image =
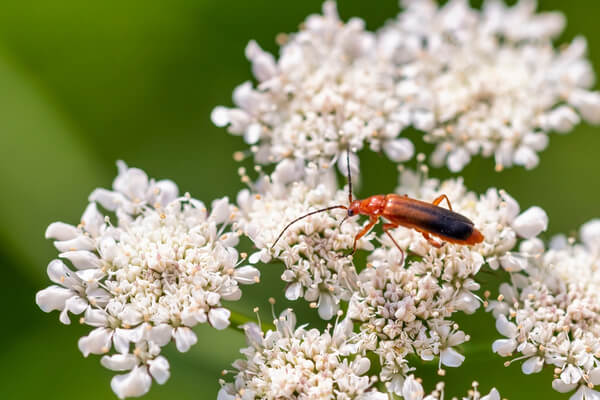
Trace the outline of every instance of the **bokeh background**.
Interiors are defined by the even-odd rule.
[[[35,292],[48,285],[45,266],[57,253],[43,237],[45,227],[53,221],[78,222],[88,195],[96,186],[109,187],[116,173],[115,160],[122,159],[147,171],[151,177],[175,179],[181,189],[207,202],[222,195],[234,196],[241,186],[231,154],[246,147],[243,141],[210,124],[209,113],[215,105],[230,105],[233,87],[252,77],[242,51],[249,39],[256,39],[265,49],[276,52],[275,34],[294,31],[307,14],[320,11],[321,0],[287,1],[184,0],[154,1],[3,0],[0,4],[0,252],[1,267],[0,399],[112,399],[109,383],[112,373],[101,367],[97,355],[84,359],[77,348],[77,339],[89,329],[75,323],[67,327],[59,323],[57,313],[43,314],[34,303]],[[583,125],[568,135],[552,135],[549,148],[541,154],[541,165],[533,171],[515,168],[496,174],[491,160],[475,159],[463,172],[467,185],[480,192],[493,185],[507,189],[520,203],[523,209],[535,204],[544,207],[551,217],[547,237],[558,232],[573,233],[585,220],[600,216],[598,175],[600,128]],[[550,389],[551,372],[525,377],[517,364],[504,369],[502,359],[490,353],[489,344],[497,336],[491,315],[462,321],[464,330],[472,334],[472,351],[462,368],[447,370],[448,395],[463,395],[476,377],[485,393],[495,384],[507,398],[566,398]],[[165,386],[154,384],[147,399],[216,399],[220,372],[238,357],[238,349],[245,344],[242,335],[230,329],[220,333],[202,325],[196,329],[200,342],[188,353],[179,355],[171,345],[167,350],[172,376]],[[591,60],[600,72],[600,28],[597,21],[598,5],[594,0],[542,1],[541,9],[560,9],[567,15],[568,25],[560,43],[582,34],[588,38]],[[396,184],[395,166],[377,154],[360,153],[363,183],[357,195],[391,192]],[[230,307],[249,314],[253,306],[260,306],[265,318],[270,318],[267,296],[282,298],[281,266],[263,267],[263,283],[245,289],[243,299]],[[362,16],[373,30],[398,12],[396,0],[339,0],[341,17]],[[301,319],[322,328],[323,324],[302,301],[295,304]],[[421,369],[427,386],[431,388],[435,378],[435,366]],[[447,169],[433,170],[434,176],[449,177]],[[280,311],[289,304],[279,301],[277,307]],[[420,144],[418,149],[429,152],[431,147]]]

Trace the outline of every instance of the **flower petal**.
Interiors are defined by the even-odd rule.
[[[82,217],[81,223],[84,229],[92,235],[92,237],[97,237],[100,233],[102,227],[105,223],[103,215],[99,212],[95,203],[90,203],[86,208]]]
[[[106,368],[115,371],[125,371],[133,369],[138,364],[138,360],[136,356],[132,354],[117,354],[109,356],[106,355],[101,358],[101,364]]]
[[[303,288],[301,283],[299,282],[294,282],[287,287],[285,292],[285,296],[288,300],[292,300],[293,301],[299,299],[303,294]]]
[[[170,376],[169,365],[168,361],[164,356],[159,356],[154,359],[148,361],[150,375],[160,384],[164,384],[168,380]]]
[[[561,393],[566,393],[572,391],[578,385],[574,384],[568,384],[564,383],[561,379],[555,379],[552,381],[552,385],[553,389]]]
[[[46,230],[45,235],[45,239],[55,239],[59,241],[64,241],[73,239],[80,235],[79,230],[74,226],[61,222],[55,222],[50,224]]]
[[[54,310],[61,310],[61,311],[65,308],[65,304],[68,299],[76,295],[76,293],[69,289],[53,285],[36,293],[36,304],[45,312],[50,312]]]
[[[88,306],[87,301],[82,298],[78,296],[73,296],[66,300],[64,309],[61,313],[59,319],[63,324],[70,324],[70,320],[68,316],[68,312],[75,314],[80,314],[86,310]]]
[[[541,371],[543,367],[543,360],[539,357],[532,357],[523,363],[521,367],[524,374],[530,374],[537,373]]]
[[[452,348],[447,348],[442,350],[440,354],[440,359],[442,364],[449,367],[458,367],[462,364],[465,359],[465,356],[459,353]]]
[[[61,241],[55,241],[54,244],[55,248],[61,252],[77,250],[86,250],[90,251],[95,249],[95,243],[93,239],[88,236],[80,235],[72,239]]]
[[[254,284],[259,282],[260,277],[260,273],[258,269],[254,267],[248,265],[243,267],[236,269],[233,276],[236,281],[241,284]]]
[[[385,153],[392,161],[397,162],[402,162],[407,161],[413,157],[414,151],[414,147],[413,143],[409,140],[405,138],[401,138],[394,140],[386,141],[383,146],[383,149]]]
[[[173,181],[169,180],[161,180],[151,185],[153,186],[149,189],[151,194],[151,201],[154,206],[160,206],[164,207],[172,202],[177,198],[179,194],[179,190],[177,185]]]
[[[85,269],[95,268],[96,269],[101,267],[101,263],[99,258],[93,253],[89,251],[81,250],[71,251],[60,253],[59,257],[68,259],[73,265],[75,267],[80,270]]]
[[[189,328],[185,327],[177,327],[173,332],[173,337],[176,343],[176,348],[181,352],[187,352],[191,346],[197,343],[197,337],[195,333]]]
[[[215,328],[219,330],[225,329],[229,326],[230,322],[229,320],[231,313],[228,309],[222,308],[211,308],[208,314],[208,319],[211,325]]]
[[[102,188],[97,188],[92,192],[88,198],[89,202],[96,202],[106,209],[110,211],[114,211],[121,206],[130,201],[121,193],[112,191]]]
[[[499,333],[506,337],[510,338],[514,338],[518,333],[517,326],[513,323],[509,321],[504,315],[500,315],[496,321],[496,327]]]
[[[135,368],[130,372],[123,375],[117,375],[112,378],[111,383],[111,387],[114,393],[121,399],[129,397],[138,397],[147,393],[151,386],[152,380],[145,366],[140,366]]]
[[[160,324],[160,325],[153,327],[150,331],[147,339],[151,341],[162,348],[164,346],[170,342],[172,336],[173,330],[172,326],[165,324]]]
[[[493,342],[492,347],[493,352],[497,353],[504,357],[510,356],[514,351],[517,345],[516,341],[512,339],[499,339]]]
[[[339,308],[339,306],[336,302],[333,296],[326,292],[322,292],[319,296],[318,307],[318,313],[320,318],[324,320],[329,320],[335,315]]]
[[[85,313],[84,318],[84,322],[88,325],[97,327],[106,326],[108,321],[108,314],[103,310],[97,309],[91,308],[93,307],[88,307]]]
[[[548,225],[548,217],[545,211],[539,207],[533,206],[525,211],[516,218],[513,223],[513,227],[519,236],[528,239],[536,236],[547,229]]]
[[[126,164],[122,161],[118,161],[117,164],[119,170],[119,174],[112,184],[115,191],[125,194],[128,198],[134,202],[140,202],[145,200],[146,190],[148,186],[148,176],[143,170],[136,168],[128,168]]]
[[[594,385],[600,385],[600,367],[596,367],[589,372],[589,378],[590,382]]]
[[[229,218],[230,214],[230,206],[228,198],[224,197],[225,198],[218,199],[213,201],[211,207],[211,213],[209,218],[212,219],[217,223],[221,223],[225,221]]]
[[[112,331],[111,329],[103,328],[96,328],[90,332],[90,334],[79,339],[78,343],[78,347],[86,358],[89,354],[102,354],[106,353],[110,350]]]
[[[486,395],[480,398],[482,399],[479,400],[500,400],[500,395],[497,389],[496,388],[492,388],[492,390]]]
[[[402,390],[402,396],[406,399],[415,400],[419,400],[423,399],[424,391],[422,386],[419,382],[415,380],[413,375],[411,375],[406,378]]]

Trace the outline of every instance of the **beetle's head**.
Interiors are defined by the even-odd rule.
[[[351,202],[347,210],[347,213],[348,217],[352,217],[356,215],[360,214],[360,200],[355,200]]]

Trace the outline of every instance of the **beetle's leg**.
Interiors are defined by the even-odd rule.
[[[441,202],[441,201],[445,199],[450,210],[452,210],[452,207],[450,202],[448,198],[445,194],[443,194],[439,196],[432,202],[433,205],[438,206]]]
[[[421,231],[420,231],[421,233],[428,242],[428,243],[437,248],[438,248],[442,247],[443,243],[440,243],[433,239],[427,232]]]
[[[352,252],[349,254],[352,255],[356,252],[357,245],[357,241],[370,231],[374,225],[378,222],[379,218],[379,216],[370,216],[370,220],[368,224],[358,233],[356,235],[354,239],[353,248]]]
[[[400,264],[401,266],[404,264],[405,254],[403,250],[398,244],[389,231],[389,229],[397,228],[399,226],[398,225],[390,223],[388,223],[383,225],[383,229],[384,231],[392,241],[401,253],[402,257],[401,258]]]

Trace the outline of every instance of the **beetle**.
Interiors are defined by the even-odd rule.
[[[383,230],[402,254],[401,265],[404,260],[404,252],[391,234],[390,230],[401,226],[419,231],[433,247],[440,248],[443,244],[436,241],[430,236],[435,236],[443,241],[461,245],[474,245],[483,241],[484,237],[471,220],[464,216],[453,211],[450,201],[445,194],[440,195],[430,203],[411,198],[406,195],[391,194],[383,195],[374,195],[362,200],[354,200],[352,194],[352,185],[348,150],[347,156],[348,174],[348,206],[336,205],[313,211],[295,219],[285,226],[270,248],[273,248],[288,228],[297,222],[311,215],[335,209],[346,209],[347,214],[342,223],[348,218],[358,215],[364,215],[369,216],[369,223],[355,235],[351,256],[356,252],[357,241],[370,231],[381,217],[388,222],[383,224]],[[444,199],[449,209],[438,206]]]

